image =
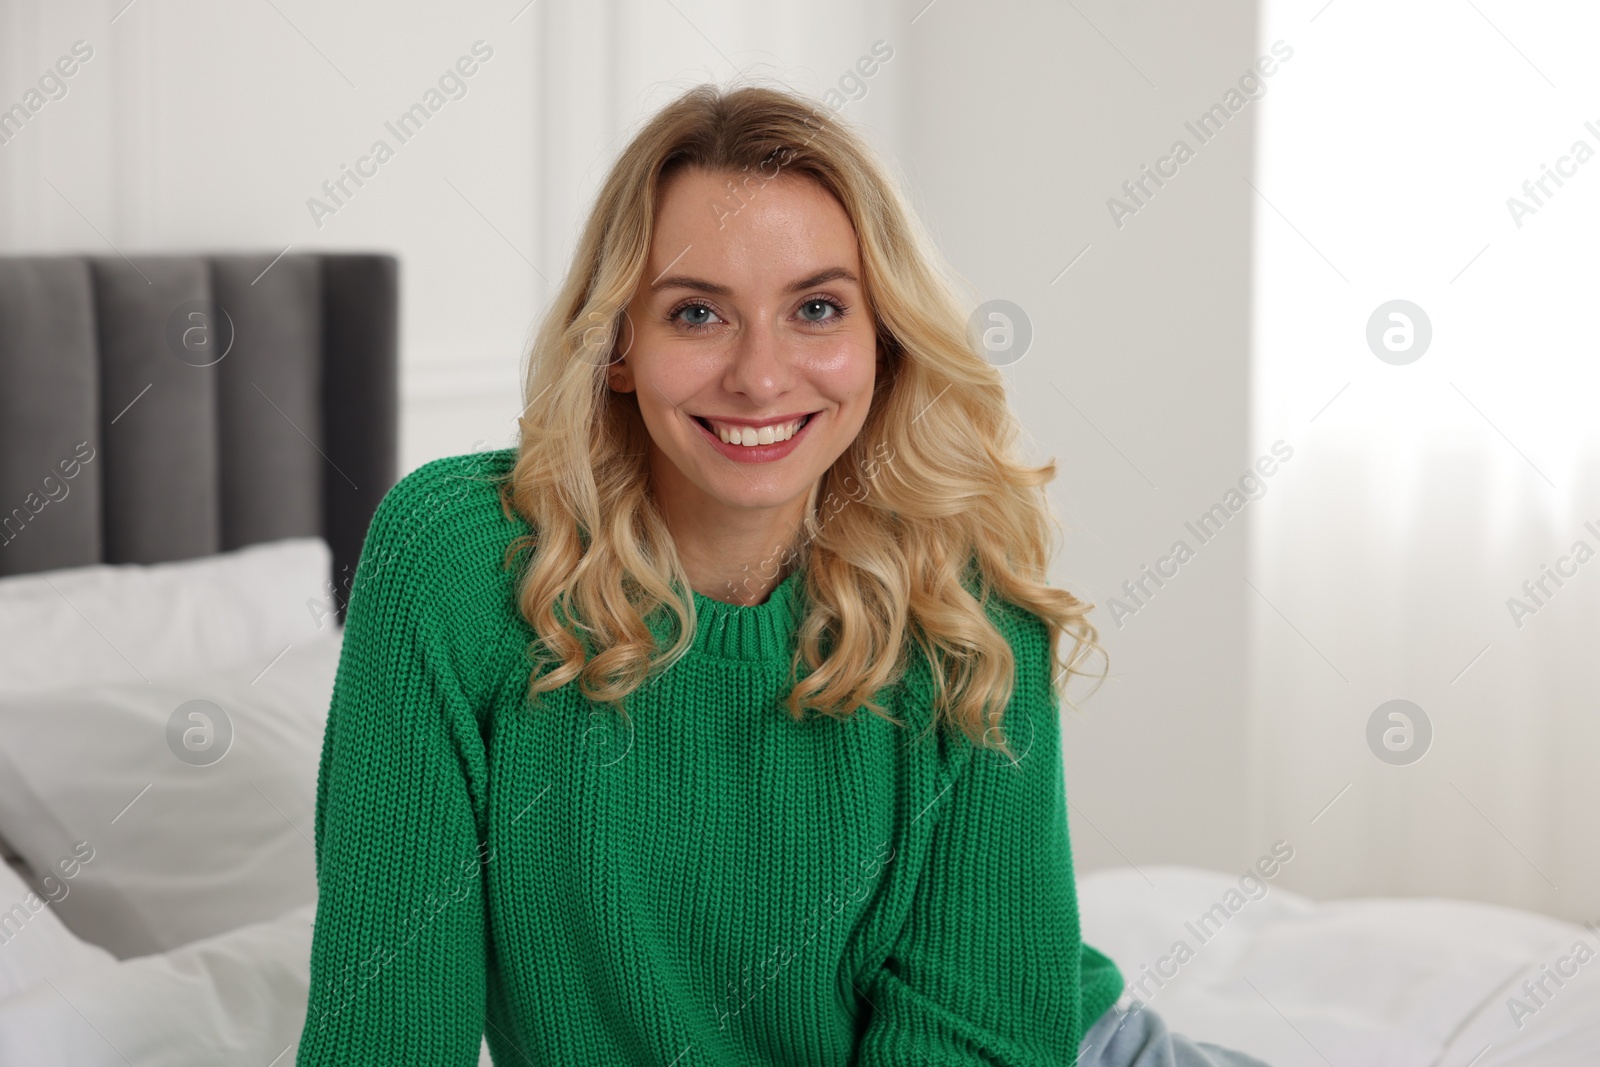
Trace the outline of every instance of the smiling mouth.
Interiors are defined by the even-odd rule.
[[[820,411],[810,413],[790,423],[764,426],[759,428],[747,426],[739,427],[735,424],[725,424],[721,430],[709,419],[699,416],[690,416],[710,434],[726,444],[749,448],[783,443],[798,435]]]

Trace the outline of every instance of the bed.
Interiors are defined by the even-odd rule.
[[[340,652],[344,606],[367,521],[396,476],[396,262],[385,255],[0,258],[0,847],[0,1064],[70,1065],[292,1065],[305,1010],[315,893],[312,813],[321,732]],[[1083,872],[1079,881],[1085,940],[1108,953],[1176,1030],[1283,1065],[1565,1066],[1600,1062],[1600,932],[1531,913],[1457,901],[1388,899],[1313,901],[1242,873],[1151,866]],[[1192,930],[1211,915],[1203,942]]]

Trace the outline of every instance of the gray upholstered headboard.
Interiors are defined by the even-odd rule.
[[[388,254],[265,255],[0,257],[0,576],[97,563],[153,563],[196,557],[285,537],[321,534],[332,548],[340,618],[369,519],[397,475],[398,265]]]

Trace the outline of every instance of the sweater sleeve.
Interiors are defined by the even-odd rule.
[[[381,503],[367,534],[352,591],[321,756],[315,809],[318,897],[311,952],[309,1001],[296,1066],[408,1063],[468,1067],[477,1065],[485,1014],[486,980],[481,850],[467,772],[483,758],[474,712],[455,663],[439,605],[448,604],[449,577],[438,516],[401,515],[412,498],[403,479]]]
[[[999,752],[979,750],[967,743],[967,758],[946,790],[919,818],[937,818],[908,913],[880,967],[859,990],[871,1006],[855,1067],[919,1064],[941,1067],[1071,1067],[1088,1023],[1081,1016],[1082,946],[1069,840],[1058,706],[1050,690],[1048,630],[1036,615],[1018,612],[1006,623],[1017,663],[1016,689],[1001,726],[1019,760],[1014,764]]]

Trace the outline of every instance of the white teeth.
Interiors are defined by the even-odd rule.
[[[783,424],[769,425],[758,428],[721,423],[711,420],[707,420],[724,443],[752,447],[785,441],[794,436],[807,420],[808,416]]]

